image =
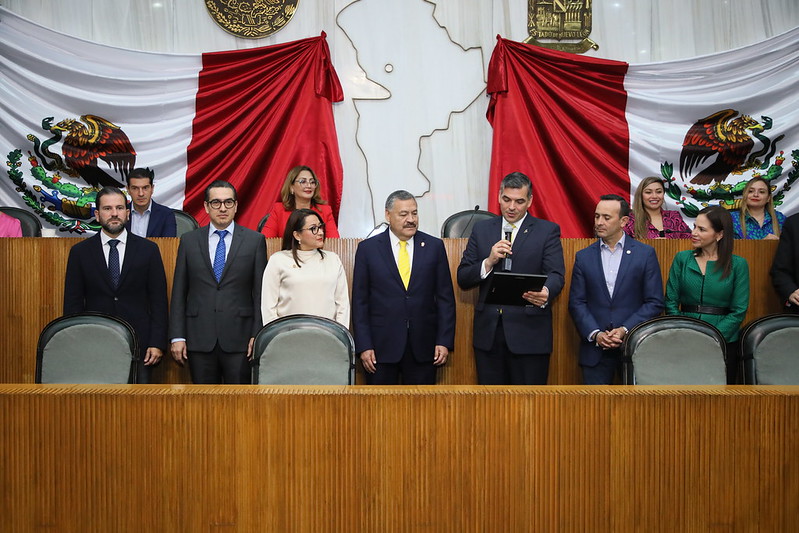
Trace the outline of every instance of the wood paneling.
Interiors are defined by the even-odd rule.
[[[799,387],[438,387],[84,386],[0,385],[0,487],[0,530],[77,532],[204,531],[503,531],[782,532],[795,530],[799,520]]]
[[[69,249],[78,239],[49,239],[24,238],[20,239],[0,239],[0,269],[6,281],[0,296],[0,383],[33,383],[35,371],[35,351],[39,332],[51,320],[61,315],[65,267]],[[569,285],[574,254],[592,242],[588,239],[563,239],[567,286],[553,305],[555,345],[550,367],[550,384],[579,384],[581,378],[576,356],[579,340],[567,310]],[[736,253],[746,258],[749,264],[751,281],[750,306],[746,321],[780,311],[781,307],[771,286],[768,273],[776,246],[774,241],[736,241]],[[472,347],[472,319],[477,290],[463,291],[455,285],[457,309],[456,347],[447,366],[439,373],[440,384],[476,384]],[[676,252],[691,246],[687,241],[671,240],[649,241],[657,250],[665,283],[671,259]],[[330,239],[325,246],[341,256],[351,285],[352,266],[358,239]],[[190,381],[187,369],[179,367],[170,359],[163,362],[155,374],[155,380],[166,383],[186,383]],[[155,239],[162,252],[170,290],[178,243],[178,239]],[[453,279],[467,241],[463,239],[449,239],[445,241]],[[268,250],[270,254],[279,248],[279,239],[268,239]],[[358,383],[363,381],[359,372]]]

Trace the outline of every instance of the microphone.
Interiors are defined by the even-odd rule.
[[[511,225],[506,222],[503,227],[504,239],[511,242],[512,233],[513,229]],[[512,265],[512,259],[506,255],[503,261],[503,270],[507,271],[511,271]]]
[[[479,209],[479,205],[480,204],[476,205],[472,213],[464,227],[462,229],[458,238],[463,238],[467,232],[468,231],[470,230],[472,222],[476,213],[477,213]]]

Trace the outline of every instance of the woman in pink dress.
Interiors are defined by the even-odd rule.
[[[625,233],[637,239],[652,239],[665,238],[678,239],[683,238],[687,239],[691,237],[691,231],[678,211],[663,210],[665,191],[662,178],[652,176],[643,179],[636,190],[633,203],[633,210],[624,229]]]

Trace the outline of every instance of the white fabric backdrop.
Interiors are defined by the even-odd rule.
[[[294,17],[285,28],[270,38],[252,41],[234,37],[215,25],[201,0],[1,0],[0,4],[42,25],[78,37],[114,46],[161,52],[199,52],[254,47],[305,38],[326,31],[336,67],[345,92],[345,101],[335,107],[345,178],[340,224],[342,236],[363,237],[382,219],[385,195],[397,188],[405,188],[420,197],[421,229],[437,235],[442,221],[454,211],[486,205],[491,130],[485,119],[485,71],[497,34],[519,41],[526,37],[527,0],[334,0],[300,0]],[[636,63],[687,58],[748,45],[799,26],[799,1],[790,0],[618,0],[594,3],[594,24],[591,38],[601,46],[596,56]]]

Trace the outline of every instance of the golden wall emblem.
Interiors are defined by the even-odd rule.
[[[294,15],[299,0],[205,0],[206,7],[209,13],[219,26],[229,33],[243,38],[256,39],[270,36],[284,27]]]
[[[575,53],[583,53],[590,49],[598,49],[598,45],[588,37],[592,28],[592,0],[528,0],[528,31],[529,37],[523,42],[545,47]]]

